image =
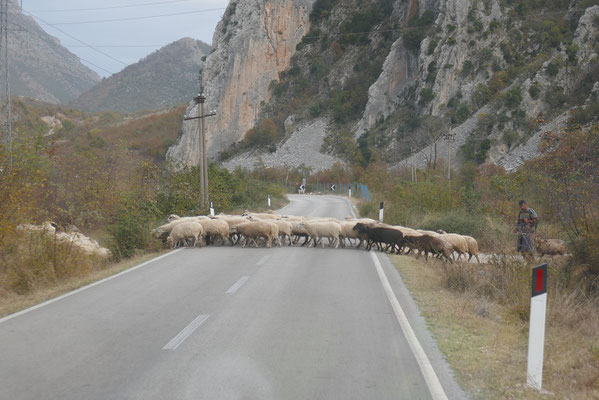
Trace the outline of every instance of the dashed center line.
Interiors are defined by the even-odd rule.
[[[233,286],[226,291],[226,294],[233,294],[238,290],[246,283],[249,278],[248,276],[244,276],[238,280]]]
[[[199,315],[187,326],[176,336],[168,343],[163,347],[163,350],[174,350],[178,347],[202,325],[209,317],[209,315]]]
[[[258,266],[264,265],[268,260],[272,256],[268,255],[266,255],[260,259],[256,264]]]

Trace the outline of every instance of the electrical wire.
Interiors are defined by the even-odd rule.
[[[36,16],[28,11],[23,9],[22,11],[28,14],[34,18],[47,25],[52,27],[58,31],[64,34],[98,53],[103,55],[123,65],[127,66],[128,64],[90,45],[84,42],[70,34],[60,29]]]
[[[92,8],[67,9],[57,10],[35,10],[30,12],[39,13],[47,13],[66,12],[89,11],[94,11],[114,9],[130,8],[148,6],[167,4],[186,2],[191,1],[196,1],[194,0],[173,0],[169,1],[165,1],[149,3],[136,4],[132,5],[112,6]]]
[[[177,13],[154,15],[150,16],[134,17],[122,18],[99,20],[82,21],[74,22],[61,22],[55,23],[52,25],[78,25],[87,24],[102,23],[111,22],[128,21],[149,19],[167,17],[185,15],[203,13],[207,12],[224,10],[227,8],[221,7],[219,8],[207,9],[201,10],[182,12]]]

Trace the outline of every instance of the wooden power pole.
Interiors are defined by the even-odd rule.
[[[208,169],[207,150],[206,152],[207,144],[205,129],[205,125],[204,118],[211,116],[216,115],[216,111],[206,114],[204,112],[204,106],[206,98],[204,94],[200,92],[194,99],[195,102],[199,109],[198,111],[199,115],[192,117],[184,118],[187,120],[200,119],[198,126],[199,130],[198,134],[199,138],[199,143],[201,158],[199,163],[200,167],[200,179],[202,203],[203,208],[207,207],[209,203],[208,182]]]

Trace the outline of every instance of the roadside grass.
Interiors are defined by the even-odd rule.
[[[475,399],[599,399],[599,305],[596,298],[589,297],[577,289],[576,280],[566,277],[570,272],[554,267],[548,285],[548,307],[544,356],[543,393],[526,387],[526,370],[528,343],[528,323],[530,287],[530,270],[528,266],[507,263],[485,264],[457,264],[450,266],[437,261],[426,262],[406,256],[390,256],[423,313],[442,353],[453,368],[462,387]]]
[[[41,285],[31,290],[24,294],[18,294],[14,292],[0,289],[0,317],[6,316],[41,303],[82,287],[122,272],[142,263],[150,260],[166,252],[167,251],[150,253],[137,256],[109,265],[102,269],[91,272],[84,276],[73,276],[60,281]]]

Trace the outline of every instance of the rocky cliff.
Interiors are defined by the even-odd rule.
[[[364,165],[381,159],[396,168],[410,165],[435,167],[450,151],[452,160],[477,163],[494,162],[511,169],[537,154],[536,146],[542,133],[575,122],[583,124],[597,118],[595,110],[599,109],[599,8],[594,1],[568,1],[552,0],[541,3],[530,0],[503,1],[499,0],[375,0],[368,2],[357,0],[317,0],[313,2],[284,1],[275,10],[266,3],[231,4],[215,35],[216,50],[208,59],[204,79],[210,109],[217,109],[219,115],[208,123],[209,153],[214,160],[219,152],[228,160],[227,165],[250,165],[262,157],[271,165],[296,164],[303,160],[288,158],[289,140],[300,133],[310,142],[304,150],[318,148],[335,159]],[[193,144],[194,126],[188,123],[178,144],[169,151],[170,158],[187,164],[197,164],[198,152]],[[272,21],[284,15],[292,15],[284,26],[273,34]],[[444,135],[454,133],[454,141],[445,141]],[[286,54],[278,64],[275,54]],[[287,43],[284,51],[277,51],[281,43]],[[574,120],[564,117],[566,112],[575,116]],[[188,112],[196,113],[192,103]],[[318,160],[307,155],[304,160]]]
[[[189,38],[183,38],[164,47],[154,52],[138,62],[127,67],[123,70],[105,79],[84,93],[71,104],[75,107],[88,111],[113,111],[133,113],[138,111],[164,108],[185,103],[199,91],[198,75],[204,64],[204,60],[211,50],[210,46],[200,41]]]
[[[9,4],[9,17],[10,25],[9,36],[10,76],[11,94],[30,97],[53,103],[60,103],[65,104],[73,100],[100,80],[99,76],[93,71],[82,64],[78,58],[61,45],[57,39],[49,35],[38,25],[34,19],[21,13],[20,7],[16,2],[11,0]]]
[[[207,119],[207,131],[208,153],[211,158],[216,158],[217,154],[232,144],[242,139],[247,131],[253,127],[263,105],[269,102],[271,95],[269,89],[271,82],[280,80],[282,72],[288,69],[297,44],[309,30],[309,22],[308,17],[314,0],[246,0],[230,2],[223,18],[217,26],[213,39],[214,50],[207,58],[203,74],[203,82],[207,99],[206,110],[216,109],[218,114],[215,118]],[[197,142],[196,121],[185,122],[179,142],[169,150],[167,157],[174,161],[189,165],[196,165],[199,159],[199,147],[193,144]],[[196,115],[197,107],[191,102],[187,115]]]

